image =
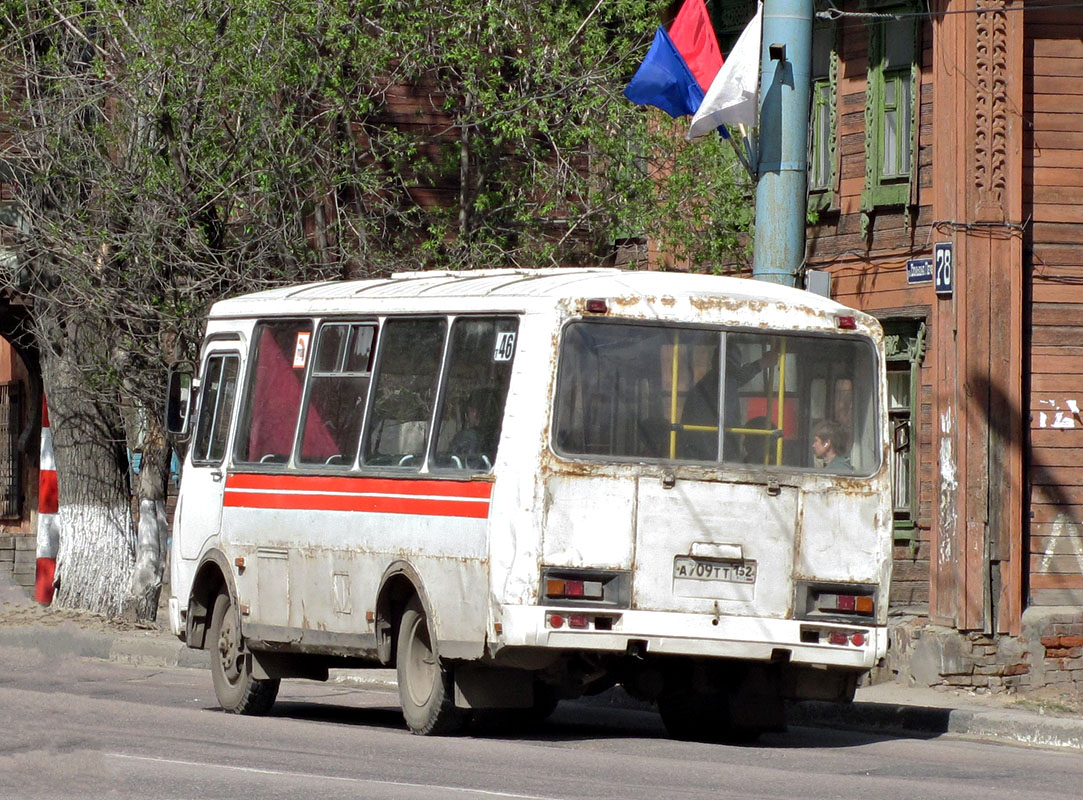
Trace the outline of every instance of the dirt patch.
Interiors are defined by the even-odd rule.
[[[33,626],[58,627],[71,624],[81,629],[94,632],[108,632],[150,630],[161,630],[162,626],[158,622],[147,623],[121,619],[110,619],[104,615],[80,610],[59,608],[55,606],[42,606],[29,597],[26,591],[4,576],[0,576],[0,626]]]
[[[1006,704],[1008,708],[1015,708],[1049,716],[1068,717],[1078,717],[1083,715],[1083,690],[1073,684],[1068,688],[1063,688],[1059,686],[1047,686],[1023,692],[1015,696],[1012,701]]]
[[[159,623],[146,623],[107,618],[103,615],[85,611],[52,607],[44,607],[32,601],[26,602],[14,602],[0,602],[0,626],[27,626],[36,625],[48,627],[56,627],[72,624],[83,630],[95,632],[107,632],[149,630],[161,630]]]

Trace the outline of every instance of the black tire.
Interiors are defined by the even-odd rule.
[[[224,590],[217,595],[212,614],[208,645],[213,685],[218,702],[223,709],[232,713],[248,715],[263,715],[269,712],[279,692],[280,680],[276,679],[259,680],[252,677],[246,664],[244,643],[241,634],[240,621],[228,591]]]
[[[411,732],[420,735],[446,735],[460,730],[468,718],[469,710],[455,708],[452,672],[440,662],[437,644],[430,636],[426,614],[420,601],[415,597],[407,605],[399,624],[396,652],[396,662],[398,689],[403,716]]]
[[[556,690],[553,686],[536,681],[534,685],[534,702],[532,707],[526,710],[525,716],[529,723],[536,725],[540,724],[550,717],[555,710],[559,702]]]
[[[658,700],[659,710],[663,723],[671,737],[679,740],[718,743],[748,743],[756,740],[761,731],[755,728],[734,724],[726,693],[703,693],[688,689],[675,689],[665,692]]]

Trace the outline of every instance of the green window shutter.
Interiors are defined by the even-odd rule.
[[[917,17],[907,16],[902,18],[877,17],[869,25],[869,41],[865,115],[865,185],[862,195],[863,231],[867,231],[868,214],[878,207],[910,205],[917,170],[915,153],[920,66],[917,61],[919,51]],[[876,8],[883,13],[914,11],[912,7]]]
[[[914,537],[918,518],[918,453],[917,436],[919,401],[919,372],[926,348],[926,324],[918,320],[884,320],[885,352],[887,358],[888,408],[892,440],[892,485],[895,541],[916,545]]]
[[[836,208],[838,172],[837,159],[837,145],[838,49],[838,28],[834,22],[817,20],[813,33],[812,83],[809,136],[809,172],[808,176],[809,198],[809,210],[822,211]]]

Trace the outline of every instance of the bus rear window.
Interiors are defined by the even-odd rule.
[[[258,324],[254,332],[255,356],[243,412],[239,420],[234,460],[241,463],[284,464],[288,462],[292,450],[303,390],[313,327],[310,320],[286,320]]]
[[[879,437],[876,426],[876,355],[870,341],[854,337],[800,336],[597,322],[579,322],[569,325],[563,336],[554,413],[553,448],[562,455],[619,460],[719,463],[750,468],[787,468],[824,470],[841,474],[871,475],[879,466]]]

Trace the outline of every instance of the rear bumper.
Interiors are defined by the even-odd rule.
[[[812,666],[832,666],[853,669],[871,669],[887,652],[887,630],[884,626],[752,617],[716,617],[702,614],[622,610],[551,608],[532,606],[501,606],[501,632],[494,637],[501,647],[524,647],[623,653],[631,649],[641,654],[670,655],[762,661],[783,661]],[[610,618],[611,630],[555,628],[547,625],[547,612],[559,613],[565,618],[580,612],[592,618],[602,614]],[[808,641],[811,631],[846,633],[846,644]],[[853,644],[850,637],[860,632],[861,645]]]

